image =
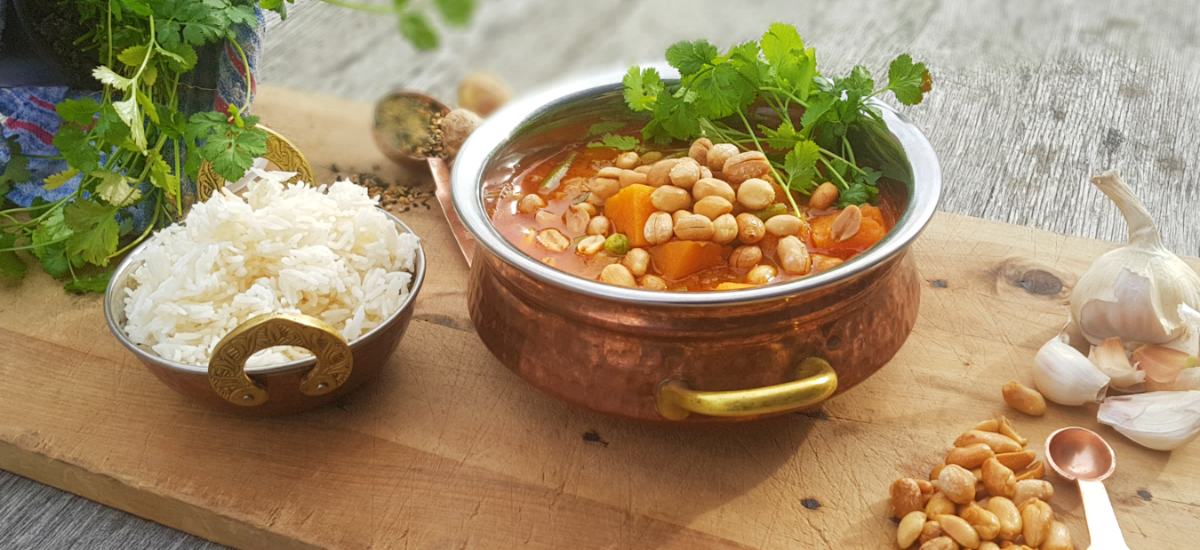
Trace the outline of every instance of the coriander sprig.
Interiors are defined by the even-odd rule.
[[[878,192],[876,183],[882,174],[872,168],[859,166],[847,135],[848,129],[871,121],[882,122],[882,113],[867,100],[890,90],[901,104],[918,105],[933,82],[923,63],[914,63],[908,54],[898,56],[889,66],[887,85],[878,89],[868,69],[858,65],[845,77],[826,77],[818,71],[815,49],[805,46],[795,27],[776,23],[758,40],[730,47],[724,54],[705,40],[677,42],[666,50],[666,61],[681,73],[679,83],[665,83],[654,68],[632,67],[623,79],[625,101],[632,110],[653,114],[642,133],[644,138],[658,143],[707,137],[716,142],[732,143],[745,150],[759,150],[770,159],[773,178],[785,188],[809,196],[823,178],[834,182],[840,189],[839,207],[873,202]],[[793,209],[800,211],[789,192]]]

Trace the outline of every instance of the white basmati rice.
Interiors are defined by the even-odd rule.
[[[186,364],[206,365],[216,343],[231,330],[251,317],[274,312],[300,313],[322,319],[336,328],[349,343],[384,322],[408,298],[419,242],[411,233],[401,233],[361,186],[342,180],[328,186],[284,185],[293,173],[255,171],[256,178],[248,184],[244,199],[225,191],[193,207],[184,224],[169,226],[150,239],[139,255],[144,261],[133,271],[125,300],[126,332],[134,343],[147,346],[164,359]],[[275,347],[251,356],[248,367],[277,364],[310,356],[303,348]]]

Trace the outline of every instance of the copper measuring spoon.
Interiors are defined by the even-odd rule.
[[[1066,479],[1077,481],[1084,507],[1091,543],[1088,549],[1101,550],[1129,550],[1117,521],[1108,495],[1102,481],[1110,476],[1115,469],[1115,453],[1105,440],[1094,432],[1079,427],[1069,427],[1055,431],[1046,439],[1046,457],[1051,468]]]

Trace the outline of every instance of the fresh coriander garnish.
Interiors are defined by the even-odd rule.
[[[933,82],[923,63],[914,63],[908,54],[900,55],[890,64],[887,85],[878,89],[868,69],[858,65],[845,77],[826,77],[818,71],[815,49],[806,47],[794,26],[774,23],[758,42],[752,41],[729,48],[724,54],[705,40],[677,42],[666,50],[666,61],[682,75],[678,83],[665,83],[654,68],[632,67],[623,79],[625,101],[632,110],[652,112],[652,119],[643,129],[643,138],[659,143],[707,137],[715,142],[732,143],[745,150],[759,150],[770,159],[773,179],[786,188],[808,196],[825,178],[840,187],[839,207],[876,201],[879,172],[858,164],[847,136],[848,127],[882,120],[880,110],[866,100],[890,90],[901,104],[918,105]],[[759,105],[774,115],[771,121],[755,112]],[[790,193],[793,210],[800,211]]]

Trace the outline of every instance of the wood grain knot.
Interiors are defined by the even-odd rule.
[[[1034,269],[1025,272],[1016,283],[1030,293],[1035,295],[1048,296],[1056,295],[1062,291],[1064,285],[1061,280],[1053,274],[1041,269]]]
[[[1059,271],[1051,267],[1023,258],[1008,258],[1000,263],[988,273],[993,279],[997,296],[1007,296],[1015,299],[1023,296],[1061,300],[1067,300],[1076,279],[1073,275]]]

